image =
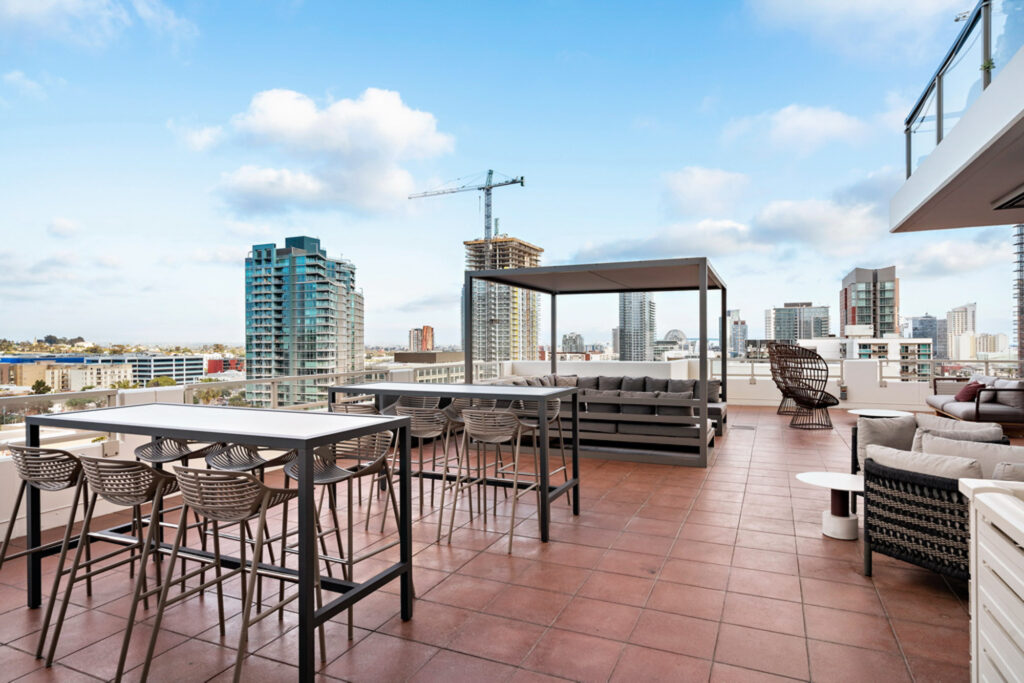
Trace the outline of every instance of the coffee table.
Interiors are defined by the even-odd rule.
[[[912,412],[896,410],[878,409],[852,409],[847,411],[848,413],[859,417],[872,418],[888,418],[913,416]]]
[[[858,536],[858,515],[850,515],[850,492],[862,493],[864,484],[863,476],[833,472],[806,472],[795,475],[800,482],[831,489],[831,508],[822,512],[822,531],[823,535],[842,540],[856,540]]]

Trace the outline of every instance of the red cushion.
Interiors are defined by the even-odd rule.
[[[963,387],[955,396],[955,401],[960,402],[974,402],[977,396],[985,387],[985,385],[977,381],[972,381]]]

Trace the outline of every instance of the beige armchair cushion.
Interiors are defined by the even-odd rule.
[[[982,478],[992,478],[996,467],[1000,463],[1024,463],[1024,447],[987,443],[960,441],[940,437],[925,433],[923,437],[923,452],[929,454],[964,457],[975,459],[980,463],[982,470]]]
[[[896,449],[875,445],[869,445],[866,450],[866,456],[872,459],[878,464],[891,468],[924,474],[954,479],[965,478],[980,478],[982,474],[982,469],[977,459],[954,456],[937,455],[925,452],[914,452]]]
[[[866,456],[866,448],[870,445],[878,445],[905,451],[911,451],[917,426],[916,418],[912,416],[889,418],[858,418],[857,424],[858,430],[858,442],[857,455],[859,463],[862,469]]]
[[[1003,436],[1003,430],[999,425],[981,429],[963,430],[945,430],[920,428],[916,430],[911,450],[915,452],[923,452],[923,437],[927,434],[943,438],[961,441],[988,442],[999,442]]]

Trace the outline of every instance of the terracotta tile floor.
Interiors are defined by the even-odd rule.
[[[730,407],[730,432],[719,440],[714,465],[706,470],[583,459],[582,515],[574,519],[564,501],[554,505],[550,544],[540,544],[531,497],[523,497],[512,555],[506,554],[510,505],[499,493],[497,515],[471,522],[463,499],[451,545],[434,543],[440,518],[435,501],[414,524],[417,600],[414,620],[402,623],[395,585],[356,606],[354,639],[349,641],[343,616],[328,626],[323,680],[516,680],[552,677],[582,680],[760,680],[931,681],[968,679],[968,612],[965,586],[876,554],[874,579],[861,576],[861,545],[822,537],[818,525],[829,493],[796,482],[794,473],[811,470],[848,471],[850,416],[834,410],[835,431],[799,433],[768,408]],[[52,670],[33,658],[41,611],[25,609],[24,562],[16,559],[0,571],[0,680],[91,680],[111,677],[132,588],[126,570],[97,579],[92,599],[76,591]],[[168,610],[151,680],[227,680],[231,673],[240,604],[237,580],[227,587],[228,637],[220,637],[212,595]],[[294,679],[295,614],[269,619],[254,627],[244,673],[245,681]],[[356,531],[356,545],[367,547],[395,537],[392,518],[386,535],[379,534],[381,505],[373,503],[370,532]],[[396,548],[356,569],[363,579],[396,558]],[[139,665],[150,630],[143,624],[131,649],[130,667]],[[52,578],[54,557],[44,563]]]

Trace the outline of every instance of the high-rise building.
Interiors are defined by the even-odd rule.
[[[619,295],[619,360],[630,361],[654,361],[655,317],[655,305],[652,294],[648,292],[626,292]]]
[[[411,352],[423,350],[422,332],[422,328],[411,328],[409,332],[408,350]]]
[[[968,303],[961,306],[957,306],[949,311],[946,316],[948,328],[948,335],[955,336],[968,332],[977,332],[976,323],[976,311],[977,307],[976,303]]]
[[[572,333],[563,334],[561,346],[563,352],[570,353],[582,353],[586,352],[586,349],[582,335],[574,332]]]
[[[765,317],[765,334],[767,339],[794,343],[799,339],[819,338],[828,336],[830,331],[830,312],[828,306],[815,306],[810,302],[792,302],[784,303],[783,307],[774,307],[766,310]]]
[[[896,276],[895,265],[886,268],[876,269],[855,268],[843,278],[840,294],[840,336],[846,336],[846,325],[872,325],[874,337],[881,338],[887,334],[899,334],[899,281]]]
[[[535,360],[538,356],[539,295],[535,292],[477,280],[473,286],[473,319],[477,322],[472,331],[473,357],[475,361],[491,362],[510,360]],[[519,239],[498,234],[494,238],[465,241],[467,270],[527,268],[539,266],[543,249]]]
[[[727,331],[729,336],[727,349],[730,357],[739,357],[745,354],[748,335],[748,327],[745,320],[740,319],[731,321]]]
[[[946,320],[937,318],[927,313],[923,316],[915,316],[908,319],[908,326],[906,337],[917,338],[930,338],[932,342],[933,357],[939,359],[945,359],[947,355],[948,342],[946,334]]]
[[[1009,348],[1009,337],[1001,333],[996,334],[983,333],[976,335],[976,349],[977,353],[1005,353]]]
[[[246,368],[248,379],[361,371],[364,367],[364,306],[362,293],[355,288],[355,264],[345,259],[328,257],[317,238],[298,236],[287,238],[282,249],[272,243],[253,245],[251,253],[245,260],[246,294]],[[277,397],[271,397],[269,385],[253,385],[247,389],[247,400],[255,405],[291,405],[323,400],[329,380],[283,382],[277,387]]]
[[[949,352],[948,331],[948,321],[944,318],[938,318],[936,321],[935,358],[946,360],[950,358]]]
[[[620,353],[620,327],[616,327],[612,329],[612,351],[615,355]]]

